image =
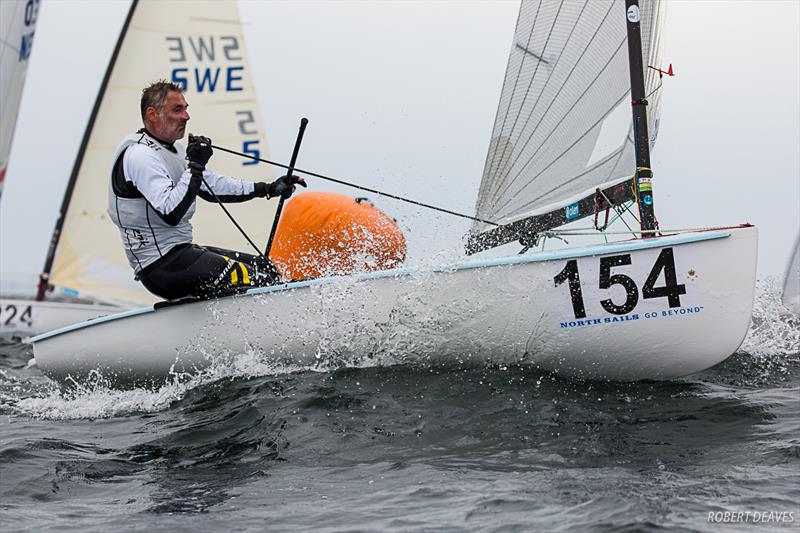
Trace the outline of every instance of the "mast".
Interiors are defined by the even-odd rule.
[[[641,229],[645,231],[657,229],[653,203],[652,183],[653,175],[650,165],[649,135],[647,124],[647,103],[645,89],[640,26],[640,9],[637,0],[626,0],[627,37],[631,86],[631,94],[636,165],[636,175],[634,181],[634,192],[640,215]],[[643,237],[653,237],[654,233],[646,233]]]
[[[44,267],[41,273],[37,290],[36,301],[44,300],[52,267],[62,230],[82,163],[99,110],[104,95],[128,29],[139,0],[133,0],[130,9],[122,28],[99,91],[73,167],[71,175],[67,185],[47,254]]]

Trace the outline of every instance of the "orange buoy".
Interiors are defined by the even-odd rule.
[[[405,260],[406,252],[405,237],[393,219],[367,201],[331,192],[306,192],[296,195],[285,203],[269,256],[285,279],[299,280],[323,276],[347,274],[357,272],[384,270],[397,267]]]

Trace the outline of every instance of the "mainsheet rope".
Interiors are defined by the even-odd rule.
[[[415,205],[455,216],[499,227],[501,225],[491,221],[467,215],[407,198],[395,195],[328,176],[310,171],[294,167],[293,171],[299,173],[369,192]],[[212,148],[218,150],[249,159],[265,163],[285,169],[289,169],[291,166],[276,162],[259,158],[254,156],[218,146],[212,144]]]

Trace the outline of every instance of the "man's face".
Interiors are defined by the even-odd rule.
[[[147,114],[149,121],[148,128],[152,134],[161,140],[171,143],[181,138],[185,135],[186,125],[190,117],[187,110],[188,105],[182,93],[174,92],[169,92],[160,113],[153,108],[149,108]]]

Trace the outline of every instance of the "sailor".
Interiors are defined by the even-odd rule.
[[[137,279],[153,294],[171,300],[186,297],[210,297],[238,292],[254,286],[270,285],[278,281],[277,271],[269,259],[239,252],[193,244],[191,221],[197,197],[210,201],[239,202],[259,198],[289,198],[295,190],[296,183],[306,187],[304,180],[297,176],[284,176],[271,183],[256,183],[218,174],[205,167],[213,153],[208,137],[190,135],[186,148],[178,140],[184,137],[189,119],[188,106],[181,85],[161,80],[143,89],[140,106],[144,128],[124,139],[116,149],[109,190],[108,214],[120,231],[125,252]]]

